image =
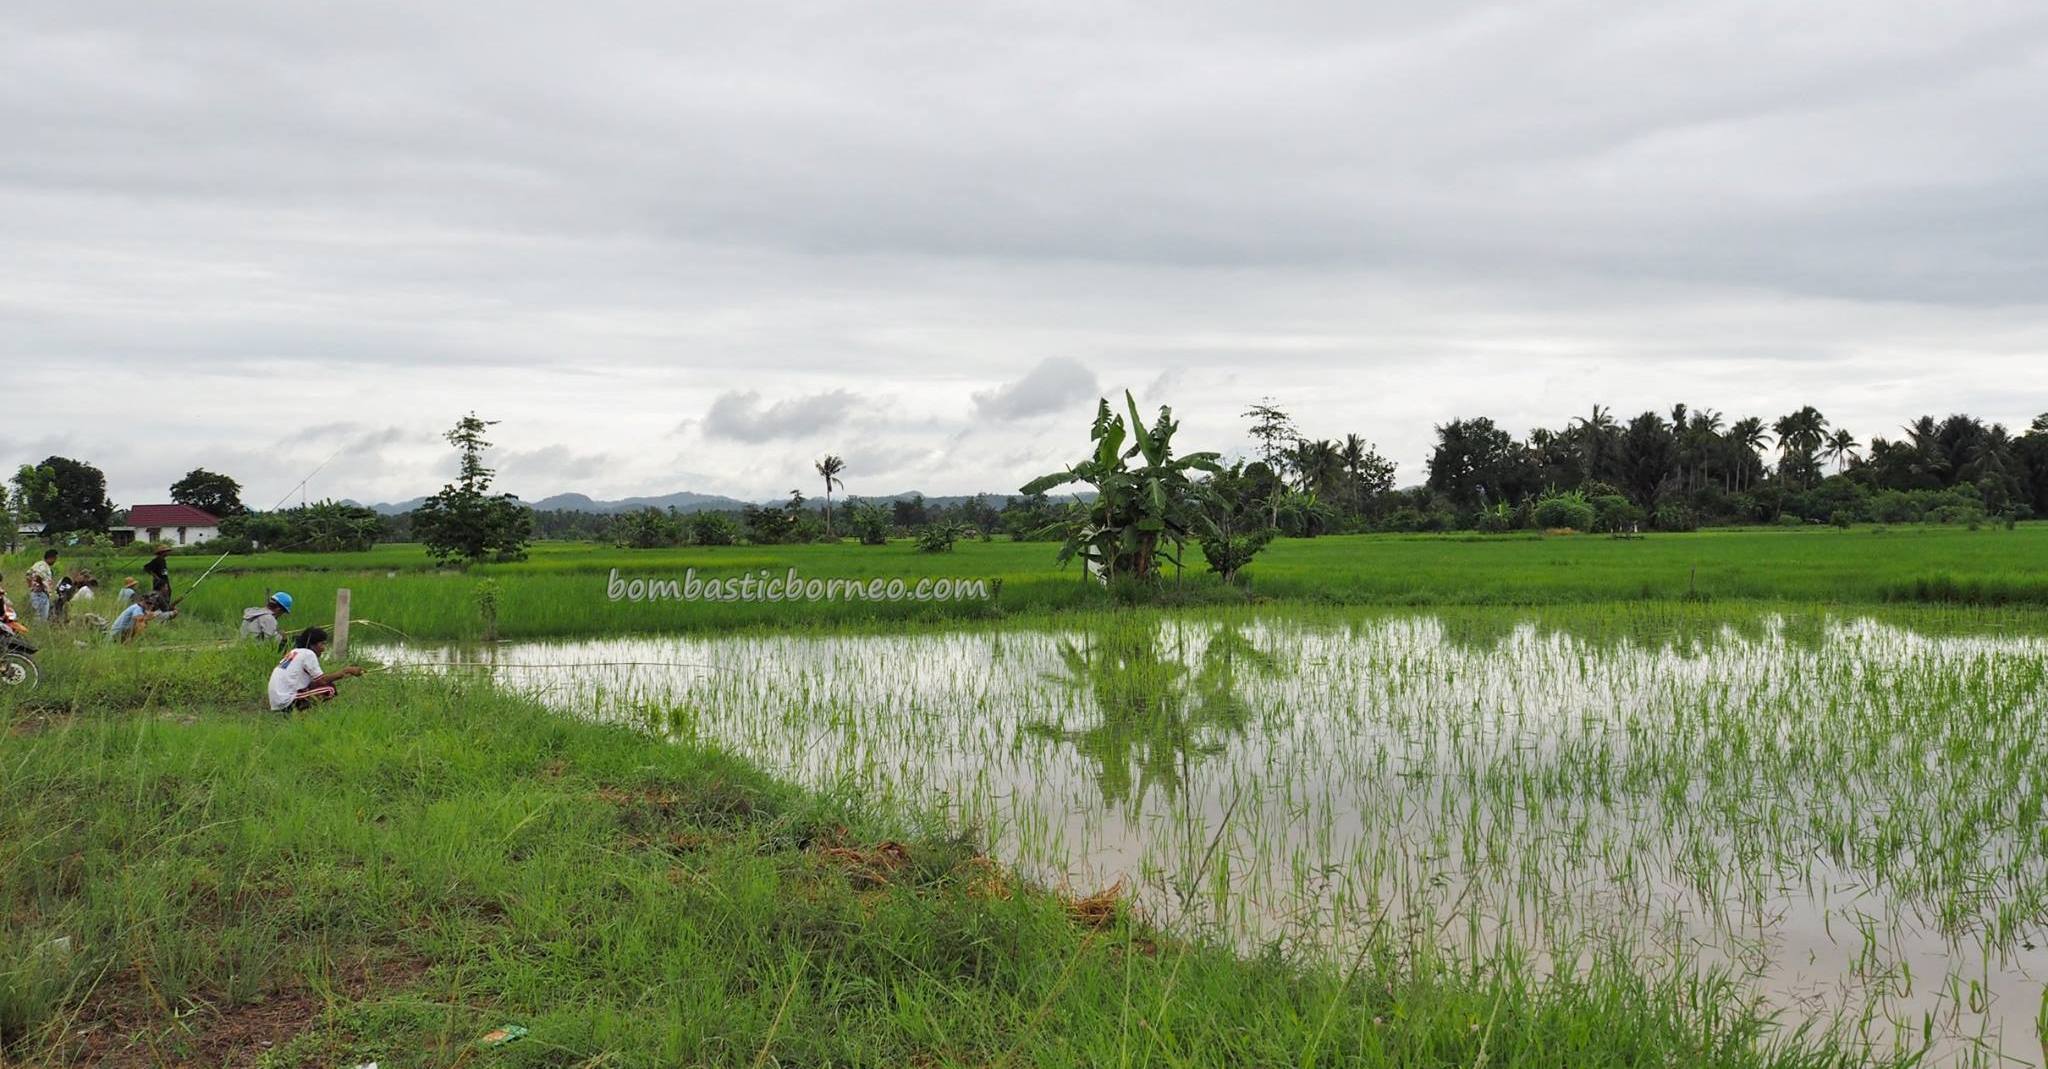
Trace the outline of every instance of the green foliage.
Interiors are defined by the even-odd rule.
[[[1259,552],[1267,546],[1276,535],[1272,529],[1260,529],[1244,533],[1228,535],[1217,533],[1204,536],[1200,544],[1208,569],[1219,576],[1225,583],[1234,583],[1242,570],[1250,565]]]
[[[305,506],[268,513],[243,512],[224,518],[221,523],[222,541],[208,545],[216,551],[244,554],[265,550],[287,550],[317,553],[363,552],[376,544],[384,529],[385,519],[366,507],[325,500]]]
[[[1132,396],[1125,392],[1129,423],[1102,399],[1091,428],[1092,454],[1068,469],[1042,476],[1021,488],[1024,494],[1038,494],[1062,484],[1082,482],[1094,488],[1097,497],[1087,505],[1082,519],[1072,527],[1057,559],[1062,563],[1080,556],[1091,572],[1113,582],[1120,576],[1143,582],[1158,576],[1162,559],[1178,564],[1183,544],[1192,535],[1210,529],[1210,521],[1202,507],[1207,498],[1206,488],[1191,479],[1191,471],[1219,472],[1215,453],[1194,453],[1175,458],[1171,441],[1177,427],[1165,405],[1150,428],[1142,420]],[[1142,465],[1133,469],[1128,461],[1140,457]]]
[[[891,515],[889,510],[872,501],[858,501],[852,504],[849,517],[852,530],[862,545],[881,545],[887,542],[891,527]]]
[[[915,537],[915,544],[918,551],[926,553],[950,553],[966,529],[960,525],[944,521],[930,524],[919,530]]]
[[[221,519],[242,514],[248,511],[239,497],[241,487],[238,481],[226,475],[196,467],[168,488],[172,502],[197,508]]]
[[[103,472],[90,464],[66,457],[50,456],[37,465],[23,465],[12,479],[17,489],[18,505],[23,518],[41,521],[45,526],[45,537],[73,532],[106,532],[113,514],[113,505],[106,495],[106,482]]]
[[[691,544],[702,546],[728,546],[737,543],[740,533],[739,527],[729,515],[717,512],[700,512],[690,518],[688,525]]]
[[[197,1040],[228,1039],[227,1061],[256,1055],[265,1021],[282,1025],[266,1065],[797,1065],[1280,1065],[1697,1066],[1703,1069],[1819,1069],[1867,1062],[1785,1034],[1719,987],[1646,980],[1625,963],[1599,960],[1544,980],[1459,965],[1411,946],[1371,947],[1340,969],[1171,939],[1120,910],[1083,925],[1063,902],[981,858],[972,844],[857,798],[806,794],[712,748],[560,716],[466,679],[395,673],[351,681],[335,707],[291,718],[252,715],[272,653],[252,645],[148,657],[102,645],[53,653],[46,701],[87,715],[54,721],[0,698],[0,855],[0,1038],[11,1065],[88,1064],[91,1051],[130,1050],[136,1064],[218,1063]],[[507,1021],[533,1030],[525,1043],[479,1055],[474,1038]],[[882,880],[848,858],[902,856]],[[1206,709],[1194,729],[1229,729]]]
[[[1549,494],[1538,501],[1531,515],[1537,526],[1549,530],[1568,529],[1578,531],[1592,531],[1598,521],[1598,515],[1594,507],[1575,491]]]
[[[1477,530],[1489,533],[1502,533],[1512,530],[1516,527],[1517,514],[1515,509],[1507,503],[1502,502],[1480,512],[1476,519],[1475,526]]]
[[[1644,511],[1624,496],[1617,493],[1608,493],[1587,499],[1595,511],[1595,525],[1593,529],[1606,533],[1622,533],[1635,531],[1648,520]]]
[[[494,472],[483,465],[483,454],[491,445],[482,435],[494,422],[480,419],[472,411],[443,436],[459,451],[461,458],[457,482],[446,485],[414,511],[413,530],[435,561],[458,559],[467,562],[521,560],[532,532],[533,514],[512,495],[490,495],[489,490]]]
[[[672,513],[650,507],[644,509],[628,512],[616,517],[611,529],[614,543],[624,548],[649,549],[679,545],[686,539],[684,524]]]
[[[780,545],[794,540],[798,529],[797,514],[786,507],[749,505],[741,513],[748,541],[755,545]]]

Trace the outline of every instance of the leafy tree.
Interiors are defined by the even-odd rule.
[[[707,512],[695,514],[689,522],[690,539],[693,544],[704,546],[722,546],[736,544],[740,533],[739,528],[730,515],[720,512]]]
[[[1290,459],[1289,453],[1300,437],[1290,415],[1278,407],[1274,399],[1267,397],[1254,404],[1243,413],[1243,418],[1253,421],[1249,433],[1255,442],[1259,457],[1270,471],[1277,476],[1285,471]],[[1272,509],[1271,524],[1277,528],[1278,485],[1269,504]]]
[[[1062,563],[1078,555],[1107,582],[1126,577],[1142,581],[1157,577],[1161,559],[1179,564],[1182,547],[1191,536],[1213,529],[1203,509],[1208,489],[1192,479],[1190,472],[1219,472],[1216,453],[1198,452],[1175,458],[1171,440],[1178,426],[1164,405],[1149,428],[1142,419],[1129,391],[1125,392],[1129,423],[1102,399],[1090,431],[1094,452],[1068,469],[1039,477],[1023,487],[1021,492],[1032,495],[1066,483],[1086,483],[1097,492],[1080,521],[1072,527],[1057,559]],[[1142,460],[1142,466],[1130,467],[1132,457]]]
[[[824,479],[825,491],[825,534],[828,539],[833,538],[832,525],[832,493],[835,486],[843,488],[843,481],[837,478],[844,468],[844,460],[837,455],[829,454],[815,462],[814,467],[818,474]]]
[[[239,497],[241,486],[236,480],[226,475],[195,468],[169,487],[169,492],[172,502],[196,508],[222,519],[248,511]]]
[[[366,507],[325,500],[313,504],[269,513],[242,512],[222,519],[220,548],[230,552],[286,549],[308,552],[357,552],[371,548],[386,532],[386,519]]]
[[[892,522],[897,527],[907,529],[919,528],[930,522],[931,518],[929,507],[922,493],[914,493],[910,498],[895,500],[892,504]]]
[[[851,527],[862,545],[882,545],[887,543],[891,526],[890,511],[871,501],[854,501],[850,507]]]
[[[1362,515],[1370,511],[1377,500],[1394,488],[1395,464],[1379,454],[1373,444],[1355,433],[1346,436],[1341,449],[1341,460],[1345,474],[1345,499],[1352,511]]]
[[[651,549],[676,545],[684,539],[684,527],[673,514],[651,507],[629,512],[616,517],[612,527],[612,540],[623,548]]]
[[[1464,420],[1455,420],[1437,427],[1438,442],[1429,461],[1428,486],[1464,508],[1484,507],[1492,502],[1517,500],[1533,488],[1536,468],[1527,450],[1485,416]]]
[[[1678,447],[1673,431],[1656,412],[1645,412],[1630,421],[1619,440],[1616,472],[1629,496],[1646,511],[1654,511],[1675,469]]]
[[[112,519],[113,505],[107,497],[104,473],[93,465],[66,457],[49,456],[41,464],[21,467],[14,478],[24,519],[41,520],[45,526],[45,536],[76,532],[104,533]]]
[[[496,422],[482,420],[472,411],[443,436],[462,454],[457,482],[446,485],[414,511],[414,531],[437,562],[459,557],[466,562],[523,559],[533,526],[533,515],[513,494],[491,495],[489,491],[494,472],[483,464],[483,454],[490,446],[483,433]]]

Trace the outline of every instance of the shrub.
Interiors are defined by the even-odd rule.
[[[928,553],[951,552],[962,533],[961,525],[945,522],[929,523],[917,533],[915,541],[918,551]]]
[[[1538,502],[1533,514],[1536,524],[1546,529],[1568,529],[1580,531],[1593,530],[1598,518],[1595,508],[1576,492],[1550,494]]]
[[[1621,494],[1604,494],[1589,500],[1595,511],[1595,529],[1608,533],[1619,533],[1636,529],[1646,520],[1643,511]]]
[[[1277,533],[1267,528],[1253,533],[1224,537],[1205,538],[1201,542],[1201,548],[1210,571],[1218,574],[1226,583],[1233,582],[1239,571],[1251,563],[1256,554],[1266,546]]]
[[[1653,519],[1653,523],[1657,530],[1673,532],[1688,532],[1697,530],[1699,525],[1697,514],[1684,504],[1668,503],[1659,507]]]
[[[1854,517],[1848,509],[1837,509],[1830,515],[1830,523],[1838,529],[1848,529],[1853,525]]]

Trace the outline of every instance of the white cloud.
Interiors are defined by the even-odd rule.
[[[1084,405],[1097,398],[1098,384],[1095,373],[1072,359],[1055,357],[1042,360],[1020,378],[990,390],[973,393],[976,414],[998,420],[1017,420],[1067,410]]]

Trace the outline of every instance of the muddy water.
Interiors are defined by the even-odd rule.
[[[1362,938],[1397,939],[1480,960],[1513,953],[1547,969],[1623,952],[1646,972],[1718,970],[1783,1011],[1787,1025],[1814,1019],[1880,1051],[1930,1045],[1944,1064],[2036,1064],[2048,955],[2048,643],[2038,637],[1937,634],[1842,616],[1737,616],[1663,628],[1619,628],[1592,609],[1518,621],[1507,615],[1210,618],[1107,617],[1062,630],[982,630],[927,634],[635,639],[497,646],[493,651],[394,648],[391,660],[487,663],[500,680],[574,714],[626,720],[680,739],[717,744],[795,781],[929,812],[981,830],[997,852],[1041,881],[1087,891],[1121,882],[1155,921],[1253,946],[1281,940],[1303,951],[1339,955]]]

